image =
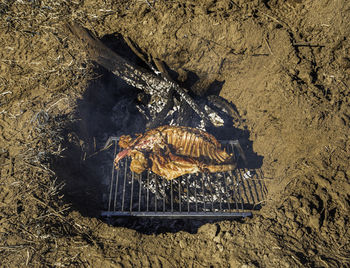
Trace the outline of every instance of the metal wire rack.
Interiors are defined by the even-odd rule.
[[[106,209],[100,214],[105,217],[118,216],[181,218],[191,217],[202,218],[215,218],[246,217],[252,215],[252,211],[260,209],[262,201],[265,199],[266,189],[263,178],[263,172],[259,169],[255,170],[244,168],[238,168],[232,171],[207,174],[203,173],[199,174],[189,174],[170,181],[164,179],[150,171],[146,171],[141,174],[137,174],[129,170],[130,159],[124,158],[120,164],[120,168],[116,170],[111,162],[111,176]],[[228,152],[234,152],[237,160],[247,162],[244,153],[238,141],[219,141],[225,146]],[[120,149],[117,144],[117,140],[114,140],[113,148],[114,146],[113,160]]]

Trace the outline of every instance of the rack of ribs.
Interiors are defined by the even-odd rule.
[[[194,128],[178,126],[162,126],[149,130],[142,134],[137,134],[135,139],[128,135],[122,135],[119,140],[119,145],[123,150],[118,153],[114,161],[116,168],[118,168],[118,162],[126,156],[130,156],[132,160],[130,166],[130,170],[139,174],[146,170],[151,170],[156,174],[170,180],[174,179],[185,174],[204,172],[211,172],[209,173],[228,171],[236,168],[236,160],[234,154],[228,154],[225,149],[221,149],[221,144],[216,140],[214,136],[204,131]]]

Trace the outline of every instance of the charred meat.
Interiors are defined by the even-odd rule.
[[[131,170],[137,173],[141,173],[145,170],[150,169],[155,173],[169,180],[174,179],[182,175],[186,174],[202,172],[219,172],[232,170],[236,167],[236,163],[234,155],[229,154],[223,149],[221,149],[221,144],[216,140],[214,136],[204,131],[195,128],[174,126],[162,126],[150,130],[142,134],[137,134],[136,138],[126,135],[120,137],[119,146],[124,149],[116,156],[114,162],[117,169],[118,167],[118,162],[126,156],[130,156],[132,160],[130,167]]]

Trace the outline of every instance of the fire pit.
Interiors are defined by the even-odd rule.
[[[115,139],[112,151],[108,150],[107,164],[101,168],[107,172],[103,181],[105,185],[109,185],[104,195],[104,209],[101,215],[105,217],[120,216],[183,218],[193,217],[202,218],[244,217],[251,216],[253,210],[259,209],[266,194],[262,172],[259,168],[252,169],[248,168],[246,157],[238,140],[224,140],[220,142],[226,147],[226,151],[235,155],[238,167],[232,171],[213,173],[209,174],[205,173],[185,175],[169,181],[149,171],[144,172],[138,175],[130,170],[130,159],[125,158],[119,162],[120,169],[115,170],[113,162],[120,149]],[[150,62],[144,61],[151,68],[145,69],[123,58],[107,47],[88,31],[77,24],[67,25],[81,43],[91,60],[97,63],[113,74],[125,81],[128,85],[139,90],[138,96],[135,100],[135,106],[146,123],[146,128],[153,128],[161,125],[182,126],[197,128],[214,133],[229,134],[227,138],[231,139],[233,132],[233,123],[240,121],[239,115],[232,105],[225,100],[215,95],[205,97],[191,96],[190,91],[181,87],[165,73],[157,73]],[[124,113],[121,108],[125,106],[128,111],[130,102],[125,96],[116,104],[111,117],[119,118],[115,123],[120,125],[123,133],[128,132],[124,125],[131,131],[129,122],[126,122],[129,112]],[[131,48],[137,56],[142,57],[130,43]],[[139,124],[132,124],[137,128]],[[120,136],[122,133],[113,133]]]

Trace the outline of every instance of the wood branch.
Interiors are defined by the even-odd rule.
[[[125,82],[134,87],[139,89],[152,96],[157,96],[158,99],[162,99],[163,103],[161,108],[162,112],[168,103],[169,94],[173,89],[178,93],[201,118],[207,126],[215,125],[208,116],[189,95],[186,91],[177,84],[153,73],[128,61],[117,54],[106,46],[92,34],[87,30],[78,24],[74,22],[72,23],[67,23],[67,27],[70,31],[79,41],[81,45],[86,52],[90,60],[94,61],[125,81]]]
[[[132,86],[142,90],[149,94],[151,94],[149,85],[152,85],[154,90],[158,91],[158,93],[163,93],[160,91],[169,89],[169,84],[161,78],[155,75],[142,67],[136,66],[123,58],[107,47],[103,43],[84,28],[76,23],[66,24],[70,30],[80,42],[87,54],[90,60],[94,61],[125,81]]]

